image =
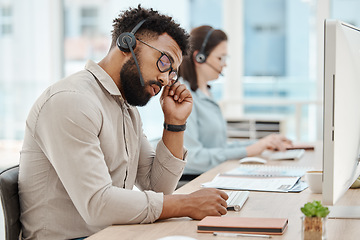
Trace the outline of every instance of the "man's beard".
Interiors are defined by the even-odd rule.
[[[142,106],[146,105],[149,101],[151,97],[150,93],[146,91],[145,86],[155,84],[159,86],[161,91],[161,86],[159,82],[153,80],[149,81],[142,86],[140,82],[140,77],[136,67],[135,62],[133,58],[131,58],[124,64],[120,72],[121,86],[123,90],[124,97],[129,104],[133,106]],[[138,55],[137,57],[138,61],[139,59]]]

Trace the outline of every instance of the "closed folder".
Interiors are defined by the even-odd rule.
[[[239,233],[262,234],[268,234],[279,235],[283,234],[287,227],[288,223],[288,219],[284,218],[259,218],[237,217],[225,217],[213,216],[207,216],[198,223],[198,232],[228,232]]]
[[[313,150],[316,148],[312,145],[298,144],[294,145],[290,147],[287,147],[286,150],[291,150],[300,149],[309,150]]]

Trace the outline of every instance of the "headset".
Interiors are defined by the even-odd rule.
[[[131,31],[132,32],[127,32],[121,33],[117,39],[116,43],[119,49],[124,52],[131,52],[133,57],[139,74],[141,85],[144,86],[144,82],[140,69],[138,62],[135,55],[134,50],[136,46],[136,39],[135,34],[137,31],[147,19],[144,19],[138,23]]]
[[[205,53],[205,48],[208,41],[211,35],[215,30],[216,29],[211,28],[207,33],[205,37],[201,47],[200,50],[195,57],[195,61],[199,63],[204,63],[211,67],[214,71],[218,72],[221,76],[223,76],[222,72],[212,65],[210,63],[206,62],[207,56]]]
[[[206,61],[207,55],[205,53],[205,48],[208,41],[211,35],[215,30],[216,29],[211,28],[207,33],[205,37],[199,52],[197,53],[195,57],[195,61],[199,63],[204,63]]]
[[[127,32],[121,33],[117,39],[117,45],[121,51],[126,52],[130,52],[132,47],[134,50],[136,46],[136,39],[135,34],[137,31],[142,25],[146,20],[147,19],[144,19],[138,23],[131,31],[132,32]]]

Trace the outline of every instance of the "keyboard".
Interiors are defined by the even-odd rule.
[[[304,155],[305,151],[304,149],[296,149],[294,150],[278,151],[270,153],[268,157],[269,157],[270,160],[297,160],[301,158]]]
[[[240,211],[247,199],[248,199],[250,191],[228,191],[225,193],[227,193],[229,197],[226,202],[227,202],[227,209],[230,210]]]

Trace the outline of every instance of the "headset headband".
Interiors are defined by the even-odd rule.
[[[137,31],[141,26],[147,19],[144,19],[138,23],[131,31],[131,33],[135,34]]]
[[[204,40],[201,47],[200,52],[201,53],[205,54],[205,51],[204,53],[206,45],[211,35],[215,30],[216,29],[211,28],[208,32],[204,39]]]

